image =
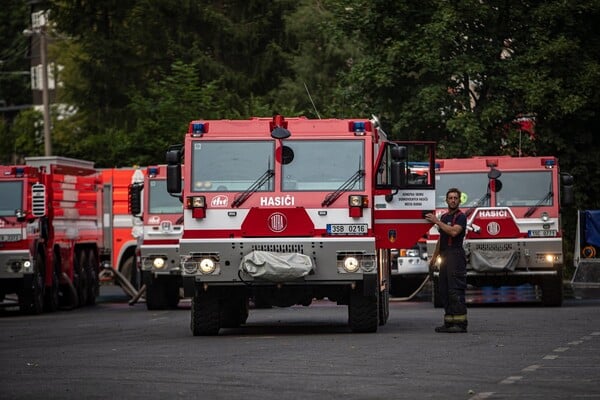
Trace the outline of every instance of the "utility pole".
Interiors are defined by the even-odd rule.
[[[39,28],[40,46],[40,59],[42,67],[42,91],[43,113],[44,145],[45,156],[51,156],[52,154],[51,122],[50,113],[49,100],[48,77],[47,47],[46,32],[46,25],[44,25]]]
[[[43,107],[42,111],[43,115],[44,145],[44,152],[46,156],[52,156],[51,124],[48,73],[47,46],[47,15],[46,11],[40,11],[32,14],[32,29],[24,29],[23,34],[27,36],[33,36],[35,35],[39,37],[39,50],[41,67],[42,93],[42,101]]]

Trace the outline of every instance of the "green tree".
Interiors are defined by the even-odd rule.
[[[11,126],[21,107],[31,104],[32,96],[30,86],[28,48],[28,38],[23,34],[23,30],[29,26],[29,16],[27,4],[21,0],[4,0],[0,12],[0,132],[2,143],[0,147],[0,162],[9,163],[13,160],[13,152],[15,148],[15,131]]]
[[[239,118],[239,114],[234,113],[228,114],[223,110],[228,110],[228,94],[220,85],[219,81],[201,84],[196,65],[177,62],[170,68],[171,74],[158,82],[150,83],[145,93],[137,92],[131,95],[132,101],[129,107],[137,123],[130,133],[124,137],[127,154],[123,155],[125,160],[129,160],[133,164],[146,165],[164,162],[164,154],[169,145],[182,142],[190,121],[194,119]]]

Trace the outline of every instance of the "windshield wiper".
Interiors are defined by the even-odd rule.
[[[269,180],[274,176],[274,170],[268,169],[249,187],[243,192],[236,196],[232,204],[232,207],[239,207],[254,193]]]
[[[321,205],[324,206],[328,206],[330,205],[345,192],[351,190],[358,181],[363,178],[365,174],[364,170],[359,169],[345,182],[335,191],[327,195],[323,201]]]
[[[526,217],[530,217],[536,209],[546,202],[552,198],[553,198],[553,191],[550,190],[546,195],[545,197],[541,199],[538,203],[528,209],[528,211],[523,215]]]
[[[481,197],[473,206],[468,209],[465,213],[465,214],[468,218],[472,212],[478,207],[480,207],[483,203],[484,201],[488,200],[491,196],[489,190],[488,191],[488,192]]]

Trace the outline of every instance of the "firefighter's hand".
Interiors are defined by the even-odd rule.
[[[425,219],[430,222],[434,224],[437,224],[438,220],[439,221],[437,217],[436,217],[434,213],[428,213],[425,215]]]

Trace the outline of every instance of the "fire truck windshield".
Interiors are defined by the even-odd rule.
[[[15,210],[23,208],[22,199],[23,183],[20,181],[10,181],[6,182],[0,182],[0,193],[3,193],[0,197],[0,216],[15,216]]]
[[[552,178],[552,171],[522,172],[507,172],[503,171],[502,179],[502,189],[496,195],[498,205],[505,206],[548,206],[553,204],[553,199],[551,194],[553,193]]]
[[[293,156],[290,162],[282,164],[282,191],[335,191],[347,182],[349,178],[357,171],[364,171],[364,141],[358,140],[286,140],[284,145],[290,149]],[[355,179],[351,190],[364,190],[364,179]]]
[[[192,145],[192,191],[221,191],[238,192],[247,190],[265,171],[274,169],[274,149],[275,143],[272,139],[267,141],[195,141]],[[273,191],[273,179],[269,179],[255,191]]]
[[[553,204],[553,198],[552,171],[508,172],[503,170],[496,186],[497,190],[495,194],[496,204],[490,204],[490,197],[486,195],[489,183],[487,172],[455,173],[447,173],[439,172],[436,176],[438,190],[436,198],[436,208],[446,208],[445,195],[448,188],[457,187],[462,191],[464,200],[460,207],[476,207],[505,206],[509,207],[520,206],[530,207],[535,206],[548,206]]]
[[[166,180],[151,180],[149,183],[150,190],[149,197],[149,214],[181,214],[183,211],[181,201],[176,197],[170,195],[166,189]]]

